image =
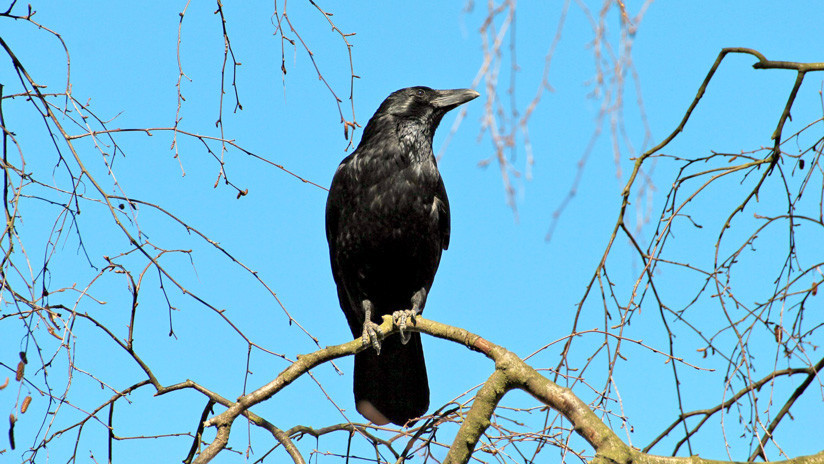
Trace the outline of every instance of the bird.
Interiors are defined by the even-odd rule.
[[[478,97],[480,93],[470,89],[439,90],[418,86],[396,90],[385,99],[366,125],[357,148],[340,163],[332,179],[325,210],[326,230],[332,271],[340,305],[353,336],[372,347],[355,354],[353,388],[356,410],[374,424],[414,425],[416,419],[424,415],[429,408],[429,387],[420,333],[406,331],[408,321],[413,321],[423,310],[444,250],[449,246],[451,227],[449,201],[432,148],[434,134],[445,113]],[[379,340],[381,316],[391,314],[401,336]]]

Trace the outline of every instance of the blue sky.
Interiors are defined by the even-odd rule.
[[[619,193],[645,136],[633,84],[627,84],[624,123],[635,154],[622,145],[621,177],[617,176],[607,125],[595,146],[576,195],[561,219],[551,242],[544,241],[553,213],[569,190],[602,103],[589,95],[594,72],[591,27],[578,5],[572,4],[549,75],[551,86],[528,124],[535,158],[530,180],[516,180],[517,219],[508,205],[497,166],[477,166],[494,153],[487,134],[479,137],[484,96],[466,105],[468,113],[440,162],[452,209],[452,237],[426,307],[426,317],[473,331],[523,356],[569,333],[574,310],[605,248],[620,205]],[[323,220],[326,192],[233,149],[225,155],[229,180],[250,193],[241,199],[225,184],[213,188],[220,167],[197,140],[178,138],[179,159],[174,159],[169,132],[155,131],[150,138],[142,133],[120,134],[113,167],[121,188],[131,197],[160,205],[214,240],[263,279],[294,318],[324,346],[346,342],[350,336],[339,307],[329,267]],[[318,184],[327,186],[339,161],[348,153],[336,105],[302,47],[286,44],[286,77],[281,76],[281,42],[274,32],[271,3],[224,4],[231,45],[238,61],[237,86],[243,110],[235,114],[230,72],[223,104],[224,134],[240,146]],[[812,1],[792,3],[732,1],[705,6],[682,2],[654,2],[643,18],[631,51],[655,144],[676,126],[721,47],[749,46],[776,60],[821,61],[820,6]],[[177,30],[183,4],[91,2],[82,5],[46,2],[33,5],[40,23],[61,34],[70,52],[72,93],[113,128],[172,127],[177,106]],[[470,86],[482,61],[478,29],[485,16],[485,4],[465,13],[462,3],[427,2],[409,6],[360,2],[342,7],[323,5],[353,45],[355,117],[362,127],[388,93],[411,84],[455,89]],[[166,283],[176,337],[169,337],[169,311],[155,271],[145,273],[134,345],[164,385],[190,378],[230,399],[243,393],[247,345],[215,313]],[[225,312],[244,334],[264,348],[291,358],[317,348],[251,275],[159,212],[140,206],[133,216],[150,241],[166,249],[194,250],[191,255],[171,254],[163,258],[183,286]],[[741,55],[725,60],[686,129],[664,153],[694,157],[766,147],[796,75],[790,71],[754,71],[752,57]],[[181,62],[184,73],[180,129],[216,137],[224,38],[213,5],[192,4],[182,22]],[[616,374],[634,445],[644,446],[676,417],[671,368],[651,352],[627,345],[625,362]],[[117,433],[134,436],[193,431],[206,399],[187,391],[154,398],[146,387],[116,406]],[[349,63],[344,44],[315,8],[292,2],[287,13],[351,120]],[[526,106],[539,86],[545,58],[561,9],[524,3],[517,10],[517,105]],[[493,371],[490,362],[462,347],[426,337],[424,342],[432,392],[432,410],[483,381]],[[34,79],[56,92],[66,87],[65,55],[58,41],[27,23],[0,18],[2,34]],[[303,378],[254,411],[285,429],[297,424],[319,427],[345,420],[310,378]],[[71,350],[77,364],[119,390],[143,378],[133,362],[83,321],[77,321]],[[19,99],[3,102],[6,120],[23,144],[27,168],[55,186],[66,181],[38,117]],[[77,219],[85,250],[96,268],[129,246],[104,208],[88,204]],[[105,273],[88,291],[105,306],[82,298],[77,308],[111,324],[125,336],[130,298],[123,277]],[[51,290],[87,283],[94,275],[73,231],[62,233],[45,281]],[[19,232],[37,273],[60,208],[24,198]],[[695,352],[695,340],[685,333],[678,350],[689,362],[723,371],[702,381],[682,367],[683,377],[691,380],[687,411],[718,403],[724,366]],[[790,457],[819,451],[813,435],[821,409],[821,393],[812,391],[794,409],[793,435],[778,439]],[[116,442],[118,462],[183,458],[192,442],[188,437]],[[351,403],[351,358],[336,362],[344,376],[323,365],[313,373],[350,420],[360,420]],[[821,76],[810,74],[800,91],[786,135],[821,116]],[[621,239],[609,262],[619,293],[627,296],[640,264]],[[635,319],[624,335],[663,350],[667,346],[653,305]],[[288,364],[281,359],[253,349],[247,390],[266,383]],[[104,460],[106,429],[91,422],[84,430],[77,457],[83,462]],[[25,338],[21,327],[5,321],[0,327],[0,361],[13,367]],[[680,242],[674,254],[706,259],[719,229],[717,224]],[[18,451],[29,446],[40,429],[45,400],[36,396],[32,409],[17,424]],[[70,391],[88,409],[112,394],[76,372]],[[650,207],[655,220],[678,165],[660,160],[652,176],[657,187]],[[734,182],[696,207],[708,222],[738,194]],[[675,272],[660,277],[670,298],[683,301],[696,281]],[[90,171],[106,179],[106,166],[88,138],[75,142]],[[717,426],[703,437],[702,456],[726,459],[724,441]],[[344,451],[345,436],[300,441],[306,457],[312,449]],[[604,326],[598,298],[590,297],[580,328]],[[269,449],[272,439],[253,429],[253,462]],[[20,90],[6,58],[0,72],[6,95]],[[248,428],[237,422],[230,442],[235,450],[246,450]],[[743,461],[748,455],[747,443],[729,433],[730,455]],[[535,368],[556,366],[558,346],[534,358]],[[64,405],[53,431],[81,417]],[[50,446],[51,455],[61,463],[73,439]],[[73,306],[78,296],[68,291],[51,296],[50,302]],[[0,403],[12,411],[17,388],[0,390]],[[141,257],[119,259],[137,276],[146,264]],[[440,146],[458,112],[446,117],[435,139]],[[65,370],[52,369],[48,381],[65,389]],[[526,407],[536,403],[516,392],[505,404]],[[614,10],[607,35],[614,45],[619,33]],[[520,138],[514,165],[524,171],[525,154]],[[57,351],[54,341],[41,334],[45,354]],[[741,290],[757,300],[761,281]],[[240,455],[224,452],[218,462],[241,462]],[[500,78],[502,95],[511,71],[504,65]],[[782,254],[764,245],[765,263]],[[708,304],[697,320],[718,318]],[[573,359],[589,356],[584,340]],[[588,401],[593,393],[583,386],[575,391]],[[766,197],[754,211],[775,207]],[[669,454],[671,442],[653,451]],[[594,373],[592,386],[604,383]]]

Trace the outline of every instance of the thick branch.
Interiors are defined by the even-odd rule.
[[[562,414],[572,425],[573,430],[590,444],[596,453],[593,464],[731,464],[727,462],[703,459],[697,456],[685,457],[669,457],[647,454],[633,449],[626,444],[570,389],[562,387],[542,375],[513,353],[466,330],[425,319],[419,316],[410,329],[462,344],[475,351],[479,351],[495,362],[495,370],[477,394],[444,462],[451,463],[465,463],[470,459],[480,438],[489,426],[491,418],[499,402],[508,391],[517,388],[525,391],[543,403]],[[359,338],[345,344],[329,347],[301,357],[270,382],[247,395],[241,397],[224,412],[206,421],[204,425],[218,427],[217,437],[194,462],[207,463],[226,446],[232,424],[240,414],[249,415],[248,408],[271,397],[311,369],[323,363],[368,349]],[[815,455],[800,457],[776,463],[811,464],[824,464],[824,451]],[[383,339],[396,333],[391,316],[385,316],[380,329]]]
[[[460,428],[451,446],[444,463],[465,463],[469,461],[481,436],[491,424],[490,420],[499,402],[508,391],[513,387],[503,370],[496,369],[476,395],[471,408]]]

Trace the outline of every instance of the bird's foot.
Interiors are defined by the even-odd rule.
[[[362,305],[365,315],[362,336],[362,342],[363,346],[371,345],[376,351],[379,356],[380,353],[381,345],[379,337],[383,335],[379,328],[379,324],[375,323],[371,320],[372,312],[372,302],[368,300],[363,300]]]
[[[401,310],[393,312],[392,316],[393,318],[393,322],[399,329],[402,344],[407,344],[411,337],[411,333],[405,331],[407,327],[407,319],[411,320],[412,323],[415,323],[415,317],[421,312],[416,309],[411,309],[409,310]]]
[[[379,338],[382,334],[381,330],[379,329],[380,325],[368,320],[363,324],[362,342],[364,346],[371,345],[376,351],[378,355],[380,354],[381,346]]]

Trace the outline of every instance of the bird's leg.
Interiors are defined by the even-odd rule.
[[[373,307],[371,301],[366,299],[362,301],[362,307],[365,312],[362,336],[362,342],[364,346],[371,344],[376,351],[378,355],[380,354],[381,344],[378,338],[381,333],[379,328],[379,324],[374,323],[371,319]]]
[[[421,313],[423,306],[425,305],[427,293],[425,288],[422,288],[414,293],[411,299],[412,309],[406,310],[401,310],[393,312],[393,323],[398,326],[402,344],[406,344],[410,339],[411,335],[405,332],[407,326],[406,322],[409,318],[414,324],[416,315]]]

